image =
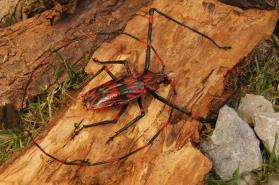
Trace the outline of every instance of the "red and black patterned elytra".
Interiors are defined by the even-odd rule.
[[[123,105],[130,103],[131,101],[144,95],[149,91],[156,91],[159,87],[159,83],[169,83],[167,75],[161,72],[157,73],[154,73],[150,71],[146,71],[142,74],[131,74],[123,77],[119,79],[109,81],[89,91],[83,95],[83,102],[88,110],[98,110],[116,106]]]
[[[152,39],[152,28],[154,20],[154,13],[157,13],[168,20],[193,32],[212,42],[217,48],[227,50],[231,48],[230,46],[220,46],[210,37],[181,22],[178,21],[155,8],[151,8],[149,11],[149,22],[147,36],[147,41],[144,41],[128,33],[122,33],[146,45],[146,57],[144,71],[142,74],[133,74],[129,68],[126,60],[112,61],[98,61],[96,58],[94,61],[100,64],[123,64],[126,68],[128,75],[121,78],[116,78],[105,65],[95,74],[97,75],[104,71],[108,73],[112,79],[112,80],[92,89],[83,95],[83,102],[88,110],[97,110],[104,109],[116,106],[121,106],[121,109],[114,119],[87,124],[80,124],[83,122],[74,125],[75,127],[74,133],[72,138],[79,134],[82,130],[102,125],[115,124],[127,109],[128,105],[131,101],[136,100],[140,109],[140,115],[131,120],[118,130],[107,141],[108,144],[110,142],[116,137],[129,128],[146,115],[142,103],[142,96],[149,93],[156,99],[178,111],[201,122],[207,122],[210,118],[210,116],[205,118],[191,112],[175,104],[175,102],[167,99],[159,95],[155,92],[159,87],[159,85],[163,83],[173,85],[164,72],[165,65],[162,59],[151,43]],[[87,159],[69,160],[62,160],[46,152],[32,137],[31,133],[29,132],[30,137],[36,146],[47,156],[65,165],[92,166],[108,164],[123,160],[151,145],[153,142],[167,126],[169,122],[167,122],[162,124],[161,128],[152,136],[146,144],[130,151],[130,152],[119,157],[95,162],[91,162]],[[153,51],[162,66],[161,72],[155,73],[149,70],[150,65],[151,51]],[[228,98],[223,104],[218,107],[212,113],[217,111],[230,99]],[[173,88],[174,94],[176,95],[175,89]]]

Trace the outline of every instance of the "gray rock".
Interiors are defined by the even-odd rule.
[[[250,173],[246,174],[239,180],[238,185],[257,185],[257,183],[254,176]]]
[[[237,114],[234,109],[227,106],[225,106],[220,110],[215,130],[209,140],[202,142],[201,147],[206,154],[213,162],[213,167],[218,175],[223,179],[227,180],[231,179],[234,171],[239,167],[240,173],[248,172],[261,166],[262,162],[262,158],[261,153],[259,146],[259,141],[256,137],[253,131],[246,122],[243,121]]]
[[[266,185],[279,185],[279,179],[277,178],[276,178],[273,177],[269,178],[267,183],[263,184]]]
[[[279,138],[279,113],[260,113],[254,115],[254,121],[255,127],[254,129],[259,138],[261,139],[266,148],[269,152],[272,152],[273,147],[275,140],[275,136],[277,132]],[[279,155],[279,141],[278,141],[275,149],[276,155]]]
[[[246,96],[242,98],[238,109],[239,116],[246,122],[250,124],[252,124],[253,120],[253,116],[255,113],[264,112],[269,112],[274,113],[273,106],[272,108],[272,103],[268,101],[265,97],[259,95],[247,94],[246,95]]]
[[[266,184],[269,185],[279,185],[279,181],[274,179],[272,180],[271,180]]]

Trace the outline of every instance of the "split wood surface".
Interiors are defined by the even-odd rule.
[[[175,80],[176,89],[178,93],[177,104],[194,112],[204,116],[208,114],[210,102],[222,98],[225,75],[243,58],[248,55],[257,44],[267,38],[273,32],[278,16],[277,11],[245,10],[225,5],[215,0],[171,0],[155,0],[152,4],[140,10],[137,15],[126,26],[125,31],[142,39],[146,38],[148,19],[147,14],[149,7],[155,7],[173,17],[214,38],[219,44],[232,46],[231,50],[225,51],[217,48],[207,40],[166,20],[155,14],[153,45],[164,60],[166,64],[167,73]],[[15,159],[8,161],[0,170],[0,178],[2,183],[33,184],[52,183],[63,184],[163,184],[202,184],[205,176],[212,166],[210,161],[197,149],[190,142],[198,142],[199,138],[198,129],[200,123],[176,113],[175,123],[167,127],[152,146],[119,163],[93,167],[65,166],[58,163],[45,156],[37,147],[33,146],[26,150]],[[142,145],[168,120],[170,108],[166,106],[149,96],[144,99],[144,104],[146,116],[134,126],[117,138],[109,145],[105,144],[106,140],[117,130],[130,120],[139,114],[138,106],[133,103],[128,107],[128,112],[119,120],[118,124],[83,130],[74,140],[70,139],[74,129],[74,124],[84,119],[84,124],[113,118],[117,114],[118,109],[93,112],[87,111],[81,104],[81,96],[90,89],[103,83],[109,79],[108,74],[102,73],[85,87],[71,107],[58,119],[48,133],[38,139],[39,144],[48,152],[62,159],[88,159],[93,162],[120,156]],[[103,60],[112,60],[127,59],[130,65],[134,71],[141,72],[144,64],[146,46],[131,39],[124,35],[120,35],[110,42],[105,43],[94,53],[93,57]],[[95,73],[101,67],[90,61],[86,68],[87,73]],[[112,71],[119,77],[126,71],[120,66],[111,66]],[[169,87],[162,87],[158,93],[167,98],[171,91]],[[153,54],[151,69],[158,70],[158,62]]]
[[[64,60],[77,71],[86,65],[86,61],[99,46],[106,40],[113,38],[117,34],[111,34],[110,36],[96,35],[96,31],[104,31],[113,33],[123,29],[128,20],[135,14],[137,10],[150,0],[84,0],[80,0],[79,5],[74,15],[69,15],[65,18],[60,20],[53,25],[51,25],[50,17],[58,16],[56,10],[50,10],[25,21],[0,30],[0,106],[7,104],[12,104],[18,110],[26,106],[27,101],[41,93],[43,89],[50,86],[56,82],[54,74],[58,66],[62,66],[62,70],[59,79],[64,80],[67,73],[63,64],[57,53],[62,54]],[[55,50],[58,52],[50,55]]]

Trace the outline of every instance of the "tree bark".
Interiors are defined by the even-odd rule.
[[[3,27],[11,26],[11,25],[22,21],[32,17],[43,12],[52,8],[58,7],[62,8],[62,12],[66,14],[73,14],[77,4],[84,0],[77,1],[79,0],[0,0],[0,28]]]
[[[246,9],[251,8],[255,8],[269,10],[278,8],[279,4],[279,1],[277,0],[219,0],[222,2],[231,5],[240,7]]]
[[[244,10],[234,7],[226,6],[216,0],[189,0],[185,1],[177,0],[155,0],[152,4],[140,10],[137,15],[127,24],[124,31],[134,35],[142,39],[146,38],[148,22],[147,12],[150,7],[154,7],[212,37],[221,45],[230,45],[233,49],[225,51],[217,48],[209,41],[164,19],[156,14],[154,18],[155,22],[152,45],[156,48],[161,57],[165,61],[167,74],[173,79],[178,93],[177,104],[202,116],[206,116],[209,111],[211,102],[217,99],[222,99],[224,78],[229,71],[245,57],[249,54],[256,45],[271,35],[278,18],[278,13],[274,11]],[[198,142],[198,133],[199,123],[180,114],[176,114],[173,124],[169,125],[155,141],[151,147],[147,148],[125,160],[117,163],[93,167],[65,166],[44,155],[37,147],[33,146],[27,149],[15,159],[8,161],[0,170],[0,179],[6,183],[31,184],[53,183],[62,184],[162,184],[202,184],[205,176],[211,168],[211,162],[198,151],[190,141]],[[73,135],[74,125],[82,120],[87,124],[114,118],[119,110],[115,109],[92,112],[86,110],[82,103],[82,95],[89,90],[109,80],[109,75],[102,73],[85,87],[67,111],[56,120],[53,120],[54,126],[46,133],[40,136],[39,143],[46,151],[61,159],[73,160],[78,159],[88,159],[93,162],[121,156],[145,144],[160,127],[164,123],[168,121],[170,108],[147,95],[144,99],[144,108],[147,115],[133,127],[119,136],[110,145],[104,143],[115,132],[140,113],[136,104],[131,103],[126,114],[122,116],[117,124],[97,127],[85,130],[72,140],[69,138]],[[120,35],[111,41],[105,43],[94,53],[93,57],[102,60],[112,60],[127,59],[133,71],[142,72],[144,64],[146,46],[124,35]],[[110,67],[113,73],[119,77],[124,73],[123,66],[116,65]],[[95,73],[101,66],[91,62],[86,67],[87,73]],[[170,86],[162,86],[158,93],[167,98],[170,94]],[[151,67],[153,71],[158,71],[159,66],[153,53]]]
[[[111,34],[110,36],[94,35],[97,31],[116,32],[122,29],[140,7],[149,1],[147,0],[120,0],[122,1],[113,0],[95,1],[83,0],[77,9],[75,14],[59,21],[55,24],[51,25],[50,17],[52,16],[55,10],[46,12],[42,14],[18,24],[0,30],[0,99],[1,105],[10,104],[14,104],[16,109],[24,107],[29,99],[41,93],[44,87],[49,86],[55,82],[54,71],[61,62],[56,54],[49,56],[48,60],[43,61],[49,54],[48,50],[54,50],[64,45],[59,51],[67,62],[75,69],[79,69],[86,65],[86,56],[90,56],[105,40],[113,38],[116,34]],[[66,72],[63,72],[60,78],[64,79]],[[81,39],[76,42],[70,42],[74,40]],[[38,59],[39,55],[43,57]]]
[[[99,29],[114,32],[122,29],[125,24],[132,16],[137,9],[149,0],[125,1],[118,1],[110,0],[105,3],[101,2],[80,0],[81,6],[77,9],[77,13],[66,19],[62,19],[56,25],[52,26],[50,20],[56,10],[52,10],[27,21],[5,29],[0,29],[0,94],[0,105],[13,104],[17,110],[25,106],[28,100],[41,93],[41,89],[54,83],[53,73],[59,61],[55,55],[51,57],[47,63],[40,65],[40,60],[35,60],[49,49],[53,49],[70,42],[71,39],[83,37],[86,35],[94,34]],[[91,53],[103,43],[109,37],[101,36],[94,37],[93,35],[86,40],[83,40],[78,43],[74,43],[65,47],[61,51],[66,60],[77,69],[85,65],[82,56]],[[232,1],[220,0],[223,2],[233,5],[239,6],[243,8],[257,8],[267,9],[275,7],[275,0],[265,1]],[[22,17],[22,15],[18,15],[22,10],[20,1],[1,1],[2,8],[0,15],[0,19],[4,19],[8,12],[17,12],[16,17]],[[77,52],[73,54],[73,48],[78,48]],[[63,74],[61,78],[65,77],[65,72]],[[80,16],[84,17],[81,19],[77,18]]]

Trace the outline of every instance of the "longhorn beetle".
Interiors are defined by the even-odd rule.
[[[107,142],[108,143],[121,133],[133,125],[145,115],[142,103],[142,96],[149,93],[156,99],[172,108],[185,114],[190,117],[203,123],[208,121],[209,117],[205,118],[190,112],[176,105],[174,101],[170,101],[159,95],[155,91],[159,89],[159,85],[163,83],[166,84],[170,84],[173,90],[175,95],[177,94],[171,81],[164,72],[165,66],[162,60],[155,49],[151,44],[152,38],[152,29],[154,18],[154,13],[157,13],[168,20],[188,29],[212,42],[217,48],[225,50],[231,49],[231,46],[221,46],[215,42],[212,38],[177,20],[169,16],[155,8],[151,8],[149,11],[149,23],[147,36],[147,40],[146,42],[128,33],[121,33],[146,45],[146,56],[144,70],[142,74],[135,74],[131,72],[126,60],[114,61],[100,61],[96,59],[92,59],[99,64],[123,64],[125,67],[128,74],[121,78],[116,78],[105,65],[95,74],[95,76],[100,74],[103,71],[107,72],[112,79],[112,80],[90,90],[83,95],[83,103],[88,110],[98,110],[118,106],[122,106],[117,116],[113,119],[85,125],[81,125],[82,121],[78,124],[75,124],[75,128],[73,136],[74,137],[81,131],[86,128],[117,123],[118,119],[126,110],[130,102],[136,100],[140,109],[141,114],[128,123],[122,128],[117,131]],[[152,143],[159,135],[168,124],[166,121],[153,137],[144,145],[118,158],[114,158],[93,163],[86,159],[69,161],[60,159],[48,153],[35,141],[29,131],[29,134],[35,145],[47,156],[63,164],[68,165],[93,166],[116,162],[125,159],[152,144]],[[150,65],[150,60],[151,50],[153,51],[160,62],[162,66],[162,70],[156,74],[149,69]],[[219,110],[224,103],[216,109]]]

